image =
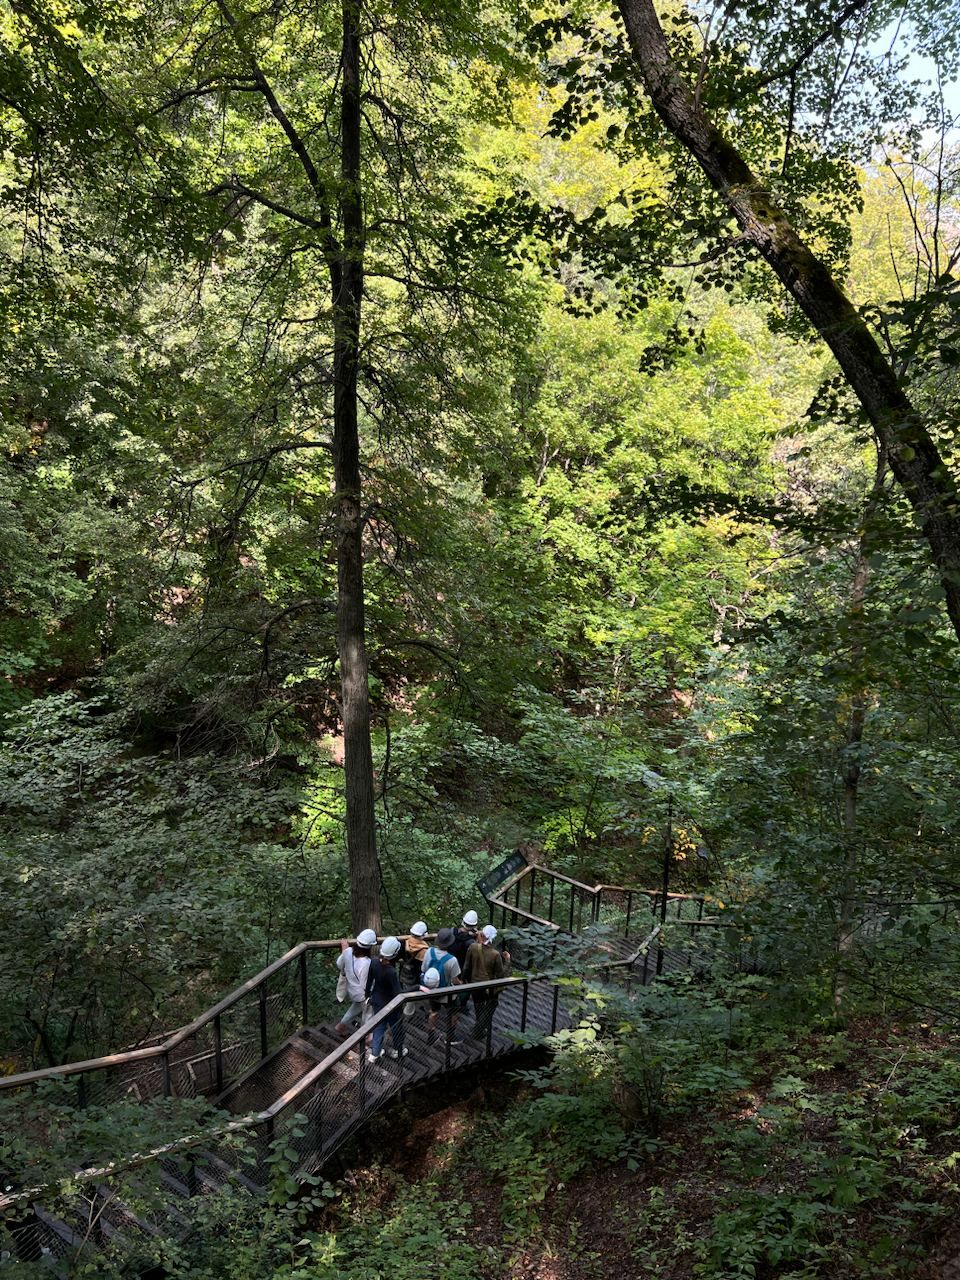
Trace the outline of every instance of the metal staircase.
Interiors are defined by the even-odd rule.
[[[508,928],[514,966],[526,970],[499,981],[457,987],[458,996],[498,996],[494,1017],[479,1040],[472,1036],[474,1013],[448,1002],[433,1035],[426,1029],[427,995],[404,993],[343,1042],[332,1031],[335,941],[302,942],[194,1021],[157,1044],[97,1059],[0,1079],[0,1092],[32,1092],[56,1082],[76,1106],[106,1106],[125,1099],[147,1104],[159,1098],[205,1098],[216,1110],[201,1132],[121,1161],[94,1152],[66,1191],[58,1187],[12,1188],[0,1197],[0,1262],[43,1262],[64,1277],[94,1251],[111,1251],[127,1260],[126,1270],[146,1272],[156,1261],[156,1241],[188,1238],[191,1229],[190,1200],[228,1186],[257,1195],[277,1176],[278,1162],[286,1179],[315,1173],[369,1117],[402,1092],[475,1063],[516,1055],[571,1023],[554,972],[561,952],[578,945],[580,961],[602,980],[641,985],[690,962],[690,949],[666,946],[668,919],[684,933],[707,923],[702,898],[602,885],[586,886],[516,854],[478,883],[494,918]],[[406,1054],[369,1063],[365,1049],[372,1028],[399,1009],[404,1015]]]

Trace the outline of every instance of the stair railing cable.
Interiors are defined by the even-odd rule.
[[[494,886],[489,877],[477,882],[486,897],[494,919],[498,908],[504,925],[511,911],[522,910],[527,918],[539,917],[542,923],[553,922],[573,934],[591,925],[608,924],[624,935],[629,936],[631,923],[635,923],[644,898],[652,919],[659,914],[663,896],[662,891],[602,883],[589,885],[540,864],[526,862],[517,869],[513,858],[514,867],[500,883]],[[703,920],[707,898],[703,895],[670,892],[666,895],[668,907],[675,907],[675,919],[691,920],[695,908],[696,920]]]

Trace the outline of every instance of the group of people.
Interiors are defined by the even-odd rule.
[[[343,1039],[368,1016],[382,1011],[400,992],[417,990],[430,996],[426,1022],[428,1043],[436,1041],[438,1016],[445,1005],[450,1009],[451,1028],[455,1029],[471,993],[442,992],[448,988],[507,977],[511,955],[496,945],[498,931],[491,923],[481,928],[476,910],[466,911],[458,928],[441,927],[431,945],[427,923],[416,920],[405,937],[386,936],[377,947],[377,933],[371,928],[360,930],[355,941],[341,939],[337,967],[339,971],[337,997],[346,1006],[334,1030]],[[366,1059],[373,1064],[382,1058],[387,1030],[392,1041],[389,1056],[396,1059],[408,1053],[404,1043],[404,1016],[414,1015],[423,1002],[415,1001],[401,1007],[375,1026]],[[485,1040],[490,1033],[499,990],[473,991],[475,1018],[470,1037]]]

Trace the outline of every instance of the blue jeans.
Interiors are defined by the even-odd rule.
[[[388,1027],[391,1033],[391,1039],[394,1049],[399,1052],[403,1049],[404,1029],[403,1007],[401,1007],[374,1028],[372,1036],[371,1053],[375,1056],[379,1056],[382,1051],[385,1034]]]

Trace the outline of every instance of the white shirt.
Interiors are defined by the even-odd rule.
[[[348,948],[337,957],[336,966],[345,974],[347,985],[347,991],[350,1001],[355,1003],[364,1001],[366,997],[366,984],[370,966],[370,956],[355,957],[352,948]]]

